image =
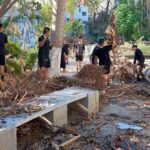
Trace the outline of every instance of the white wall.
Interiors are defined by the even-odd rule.
[[[88,12],[88,8],[85,6],[81,5],[81,6],[76,8],[74,15],[74,19],[77,20],[86,21],[87,23],[88,19],[88,14],[89,16]],[[70,14],[71,13],[67,12],[65,14],[65,19],[66,21],[68,17],[70,20]],[[86,16],[85,16],[81,13],[85,12],[86,14]]]
[[[78,20],[81,19],[83,21],[88,21],[88,8],[84,6],[79,6],[81,7],[76,8],[75,15],[74,13],[74,18]],[[86,16],[83,16],[82,13],[85,12],[86,14]]]

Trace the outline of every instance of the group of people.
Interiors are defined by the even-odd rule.
[[[71,47],[70,46],[71,44],[66,43],[66,40],[64,40],[64,43],[62,48],[61,59],[61,68],[64,70],[61,72],[65,73],[66,71],[66,64],[68,64],[68,60],[69,50],[71,50],[72,48],[73,52],[73,53],[75,57],[76,65],[76,69],[78,72],[81,68],[82,66],[81,62],[82,63],[84,55],[85,49],[85,45],[83,41],[82,37],[79,37],[77,42],[72,44],[74,45]]]
[[[52,48],[53,44],[51,43],[49,39],[51,32],[50,28],[46,27],[45,27],[43,31],[43,35],[39,37],[38,42],[38,49],[39,47],[38,54],[38,63],[40,70],[40,79],[43,80],[48,80],[48,71],[51,66],[51,62],[50,60],[49,53]],[[116,47],[115,43],[108,45],[105,44],[105,40],[104,38],[100,38],[98,43],[96,47],[94,49],[91,56],[92,56],[91,63],[97,65],[103,66],[106,71],[105,72],[105,79],[108,84],[109,84],[109,78],[110,68],[112,64],[109,53],[112,50]],[[7,35],[3,33],[3,24],[0,24],[0,80],[4,80],[4,76],[5,56],[5,49],[7,45],[8,41],[7,39]],[[142,70],[144,66],[145,58],[142,52],[137,46],[138,45],[132,45],[132,49],[134,52],[134,61],[135,71],[137,75],[137,80],[139,81],[142,75]],[[81,69],[81,63],[83,60],[83,58],[85,50],[85,45],[84,45],[82,37],[80,37],[77,43],[73,46],[76,62],[76,67],[77,71]],[[68,63],[69,45],[65,40],[62,47],[61,56],[61,61],[60,68],[64,69],[63,70],[63,74],[66,70],[66,64]]]
[[[96,64],[95,65],[99,64],[99,65],[104,67],[105,71],[105,77],[104,75],[106,83],[109,85],[109,78],[110,68],[112,64],[110,57],[110,56],[109,52],[115,48],[116,47],[116,43],[113,43],[109,45],[105,45],[105,40],[104,38],[100,38],[98,44],[94,49],[91,56],[91,60],[92,64]],[[133,44],[131,48],[134,52],[134,60],[133,65],[134,63],[134,69],[137,76],[138,77],[136,77],[139,82],[143,76],[142,71],[144,67],[145,58],[142,51],[139,49],[137,45]]]
[[[51,43],[49,39],[50,33],[50,28],[46,27],[45,27],[43,31],[43,35],[39,37],[38,42],[39,51],[38,52],[38,62],[40,70],[40,79],[43,80],[48,80],[48,71],[51,66],[51,62],[50,60],[49,53],[52,48],[53,44]],[[84,45],[82,37],[79,37],[78,41],[73,45],[73,51],[75,56],[76,62],[76,67],[77,71],[81,69],[81,62],[83,61],[83,57],[85,49],[85,45]],[[69,46],[69,45],[66,40],[64,40],[61,52],[61,59],[60,68],[62,73],[65,73],[66,71],[66,65],[68,64]]]

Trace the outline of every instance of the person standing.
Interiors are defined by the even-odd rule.
[[[67,46],[66,42],[65,40],[62,48],[61,57],[61,61],[60,68],[64,70],[61,72],[65,73],[66,71],[66,66],[68,58],[68,54],[67,56],[68,52],[68,44]]]
[[[75,46],[75,54],[76,60],[76,64],[77,72],[80,68],[81,70],[81,64],[83,60],[84,50],[85,52],[85,46],[83,42],[83,39],[80,37],[78,42]]]
[[[142,71],[144,67],[145,58],[142,51],[139,49],[137,45],[132,45],[132,49],[134,52],[134,62],[133,63],[135,67],[135,72],[137,75],[137,79],[139,82],[142,76]]]
[[[8,42],[7,35],[3,33],[3,24],[0,23],[0,80],[3,81],[4,79],[4,74],[5,60],[5,49]]]
[[[40,80],[44,81],[48,80],[48,71],[51,66],[51,64],[49,56],[49,51],[50,51],[52,47],[52,43],[51,45],[49,38],[50,34],[50,28],[46,27],[45,27],[43,31],[43,35],[39,37],[38,42],[39,51],[38,52],[38,62],[40,70]]]
[[[97,58],[99,61],[99,65],[104,67],[105,71],[104,74],[105,72],[105,76],[104,76],[106,84],[109,84],[109,78],[110,68],[112,64],[109,53],[111,50],[115,48],[116,44],[105,45],[105,40],[104,38],[100,38],[99,41],[98,47],[97,45],[96,48],[94,51],[95,51],[94,54],[93,61],[94,65],[96,63],[98,63]]]

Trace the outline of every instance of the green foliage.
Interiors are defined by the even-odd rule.
[[[65,33],[66,34],[70,36],[76,37],[84,34],[84,31],[83,26],[81,22],[81,21],[76,20],[73,22],[66,22],[64,27]]]
[[[88,1],[84,4],[88,7],[90,13],[94,13],[101,5],[101,2],[102,4],[103,0],[86,0]]]
[[[36,16],[36,18],[37,18],[39,22],[38,25],[35,26],[35,27],[37,31],[37,37],[39,37],[43,31],[43,28],[46,26],[50,26],[52,22],[52,5],[49,3],[44,3],[46,4],[42,5],[42,7],[40,11],[40,15]]]
[[[3,0],[0,0],[0,6],[2,4]]]
[[[73,15],[75,10],[77,7],[79,3],[79,1],[77,0],[67,0],[66,8],[68,12],[72,15]]]
[[[128,40],[138,39],[139,37],[139,35],[134,34],[136,28],[137,31],[138,25],[138,20],[137,16],[138,14],[134,5],[132,5],[132,4],[127,7],[127,4],[124,3],[120,4],[117,8],[117,28],[118,32],[122,35]]]
[[[7,60],[7,66],[8,70],[9,70],[17,75],[21,75],[22,71],[21,68],[21,66],[16,60],[10,59],[11,60]]]
[[[28,50],[25,54],[25,61],[26,67],[32,70],[36,62],[38,54],[37,50]]]
[[[149,38],[150,38],[150,36],[147,34],[144,33],[149,33],[148,20],[148,19],[145,9],[146,11],[146,1],[144,0],[137,1],[136,4],[134,0],[120,0],[119,3],[119,4],[116,9],[117,19],[117,29],[119,34],[125,37],[125,39],[129,41],[130,40],[135,40],[135,41],[139,39],[140,37],[144,36],[144,38],[145,40]]]
[[[11,54],[13,58],[14,57],[20,58],[18,57],[20,57],[22,52],[19,44],[12,41],[9,41],[7,46],[6,53]]]

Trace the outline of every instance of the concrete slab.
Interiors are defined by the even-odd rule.
[[[29,102],[30,101],[26,102],[26,105],[39,106],[40,106],[42,110],[38,112],[32,113],[32,115],[30,115],[27,113],[22,113],[14,116],[10,116],[5,118],[2,118],[6,121],[3,123],[1,123],[0,128],[1,130],[5,130],[5,129],[13,127],[17,127],[38,117],[48,113],[58,108],[76,101],[86,98],[88,94],[94,92],[94,90],[86,89],[85,88],[73,87],[74,88],[69,88],[59,91],[43,96],[38,97],[40,98],[35,98]],[[94,98],[94,102],[96,98],[92,97],[91,98],[91,104],[88,104],[87,107],[91,107],[93,99]]]
[[[16,138],[17,140],[16,135],[16,128],[14,127],[15,128],[8,129],[4,130],[6,131],[0,132],[0,150],[17,150],[17,142]]]
[[[67,105],[63,105],[65,106],[62,106],[49,113],[43,116],[45,117],[50,121],[52,122],[54,127],[53,126],[53,131],[57,131],[59,128],[57,127],[63,127],[66,123],[67,125],[67,117],[68,119],[67,114]]]

